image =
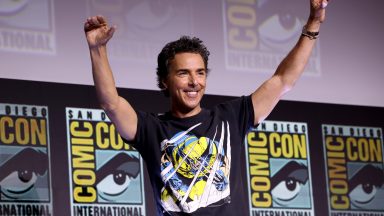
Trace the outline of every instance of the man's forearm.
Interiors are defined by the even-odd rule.
[[[111,68],[109,64],[107,53],[106,46],[101,46],[99,47],[91,48],[90,53],[92,64],[92,68],[93,78],[96,89],[97,96],[101,107],[105,110],[113,110],[118,103],[119,97],[117,92],[113,75]]]
[[[289,53],[280,64],[277,69],[274,75],[280,76],[283,82],[287,89],[292,88],[296,82],[303,72],[311,54],[317,40],[311,36],[301,35],[297,43]],[[305,26],[306,30],[310,32],[319,32],[320,28],[320,22],[313,21],[309,20]]]

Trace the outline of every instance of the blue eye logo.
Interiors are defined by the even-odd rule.
[[[308,168],[303,164],[299,163],[295,161],[291,161],[286,164],[279,170],[275,174],[271,179],[271,192],[273,201],[275,207],[298,207],[297,204],[299,202],[303,203],[304,201],[299,197],[308,196],[308,184],[306,184],[308,181]]]
[[[122,202],[126,201],[127,197],[135,197],[132,194],[132,190],[135,190],[138,181],[138,177],[140,172],[140,161],[138,157],[124,153],[120,153],[115,155],[108,161],[103,165],[96,171],[96,187],[98,192],[99,202]]]
[[[36,150],[32,148],[23,148],[21,151],[10,157],[5,162],[0,165],[0,191],[1,195],[0,200],[26,200],[35,201],[48,200],[48,191],[47,186],[48,180],[46,175],[48,167],[48,156],[42,151]],[[5,154],[0,155],[4,156]]]
[[[174,4],[170,4],[172,1],[140,1],[140,3],[134,6],[127,12],[126,17],[126,22],[130,24],[133,28],[133,30],[138,31],[144,31],[157,30],[162,27],[166,25],[170,21],[175,18],[177,12],[177,8],[175,8]],[[143,14],[145,14],[145,19],[137,19],[138,17],[142,17]]]
[[[382,202],[384,198],[384,190],[383,186],[384,182],[384,175],[383,171],[380,167],[371,165],[372,164],[367,164],[360,169],[350,178],[349,183],[349,195],[351,204],[351,208],[356,209],[363,209],[370,210],[379,208],[384,209]]]
[[[259,28],[260,39],[262,42],[263,49],[273,50],[278,51],[289,51],[295,42],[296,42],[297,36],[301,32],[303,23],[302,18],[297,16],[297,8],[291,2],[287,3],[287,1],[282,0],[278,1],[266,1],[261,5],[258,20],[260,24],[258,30]],[[281,8],[276,12],[276,8]],[[276,4],[279,4],[279,7],[276,7]]]

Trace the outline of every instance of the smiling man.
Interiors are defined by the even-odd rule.
[[[246,181],[241,175],[245,156],[243,142],[245,134],[250,127],[258,124],[267,117],[282,96],[292,88],[302,73],[317,39],[320,26],[324,19],[327,0],[310,0],[310,16],[297,43],[287,56],[280,64],[275,73],[250,95],[220,104],[209,110],[201,107],[200,102],[204,94],[207,82],[209,52],[200,39],[185,36],[166,45],[158,56],[157,78],[159,87],[170,100],[170,111],[162,115],[148,113],[133,109],[129,102],[118,95],[107,56],[106,45],[113,35],[116,27],[108,25],[104,17],[98,16],[88,18],[84,25],[87,41],[89,46],[95,85],[100,104],[114,124],[122,137],[136,148],[146,162],[156,201],[158,215],[247,215],[248,197],[245,185]]]
[[[207,74],[207,68],[201,54],[197,53],[194,53],[191,50],[178,53],[169,61],[168,65],[163,65],[166,67],[158,67],[158,86],[164,90],[165,94],[170,96],[171,110],[173,115],[180,118],[192,116],[197,114],[201,111],[200,102],[204,94],[205,90]],[[200,46],[201,41],[197,38],[191,39],[187,37],[182,37],[179,41],[186,46],[194,42]],[[170,43],[165,48],[161,54],[160,52],[158,64],[162,64],[162,59],[167,53],[166,52],[171,46],[177,43]],[[208,52],[205,48],[206,55],[208,59]]]

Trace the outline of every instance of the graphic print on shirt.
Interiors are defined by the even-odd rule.
[[[161,144],[162,151],[161,168],[161,175],[164,185],[161,191],[161,199],[164,209],[168,211],[179,212],[181,211],[189,213],[193,212],[202,207],[206,207],[211,204],[221,201],[224,203],[230,194],[229,180],[231,155],[229,123],[222,122],[221,125],[217,125],[213,137],[198,137],[191,132],[195,128],[201,125],[201,123],[196,124],[187,130],[176,133],[170,140],[164,140]]]

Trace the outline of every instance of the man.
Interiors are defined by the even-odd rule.
[[[121,136],[138,150],[146,162],[154,192],[159,215],[181,215],[189,213],[195,215],[247,215],[246,205],[247,201],[246,181],[241,178],[241,162],[245,158],[243,139],[248,128],[258,124],[267,117],[282,96],[292,88],[304,69],[315,43],[320,26],[324,19],[327,0],[310,0],[310,16],[296,45],[278,67],[274,75],[249,96],[242,97],[216,106],[211,110],[203,109],[200,105],[206,86],[206,81],[208,70],[208,58],[209,52],[199,39],[195,38],[183,37],[166,45],[158,56],[158,85],[169,98],[171,107],[170,111],[163,115],[156,115],[134,110],[128,101],[118,95],[107,56],[106,45],[116,28],[108,26],[106,20],[101,16],[88,18],[84,26],[92,63],[93,76],[97,93],[101,106],[115,125]],[[243,207],[236,206],[232,200],[236,200],[236,203],[244,203]]]

